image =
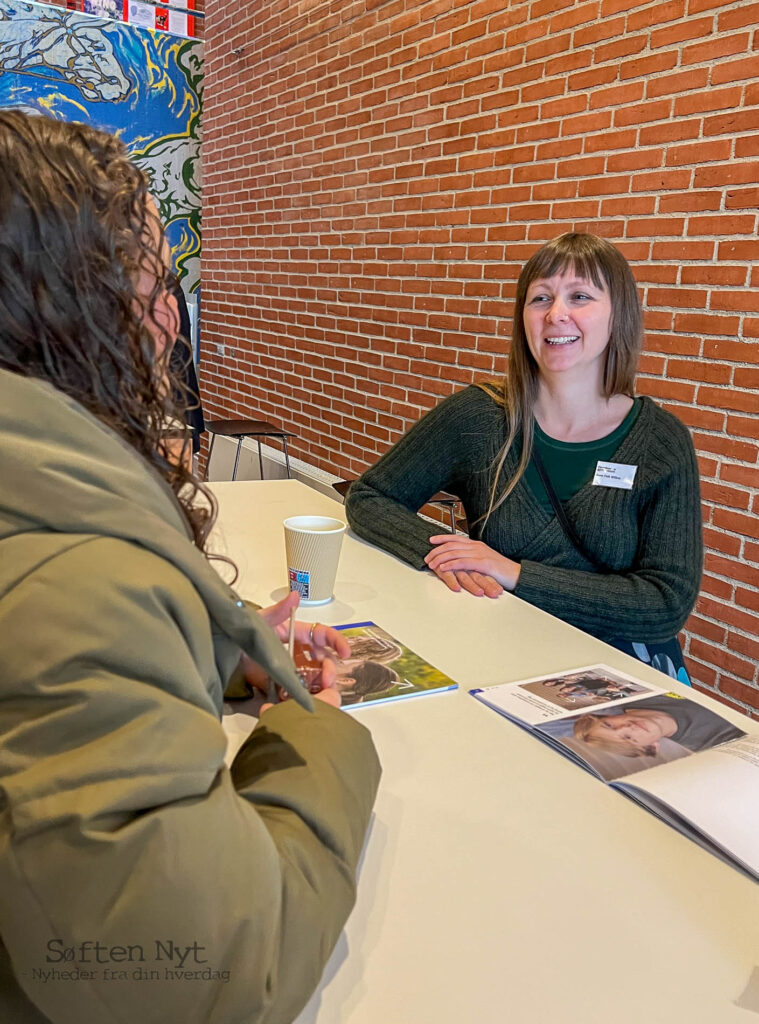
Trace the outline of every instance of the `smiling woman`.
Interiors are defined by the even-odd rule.
[[[604,287],[566,273],[559,273],[548,279],[539,279],[530,285],[525,303],[524,324],[530,352],[541,374],[547,379],[554,373],[583,373],[587,366],[592,365],[601,379],[610,334],[611,302],[608,290]]]
[[[430,412],[351,488],[345,508],[354,531],[421,569],[429,568],[452,590],[496,598],[505,589],[687,682],[677,636],[696,600],[701,574],[701,524],[697,465],[691,439],[683,424],[648,398],[635,398],[634,379],[643,338],[642,314],[632,271],[621,253],[604,238],[570,232],[541,247],[526,264],[518,279],[507,377],[503,383],[483,383],[451,396]],[[453,492],[463,501],[472,536],[439,534],[415,513],[437,489]]]

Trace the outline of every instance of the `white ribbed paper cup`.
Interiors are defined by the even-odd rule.
[[[294,516],[283,521],[284,528],[289,590],[297,590],[301,596],[301,605],[312,605],[325,604],[332,599],[343,534],[347,525],[338,519],[322,516]]]

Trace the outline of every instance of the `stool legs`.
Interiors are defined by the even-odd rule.
[[[232,480],[236,480],[242,444],[245,437],[250,436],[255,436],[257,442],[260,479],[264,481],[264,472],[261,437],[257,435],[251,435],[246,434],[238,436],[238,440],[233,469]],[[281,438],[284,454],[286,468],[287,478],[291,479],[291,468],[287,443],[287,437],[283,434]],[[214,448],[215,440],[217,435],[211,431],[211,436],[205,474],[205,479],[208,480],[212,453]],[[269,435],[268,432],[266,436],[281,436],[276,434]]]
[[[235,458],[233,470],[232,480],[235,481],[238,467],[240,452],[242,444],[243,438],[241,435],[238,440],[237,448]]]

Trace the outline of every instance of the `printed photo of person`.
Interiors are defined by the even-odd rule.
[[[567,673],[548,679],[523,684],[521,688],[557,706],[567,710],[598,706],[639,694],[650,692],[648,687],[621,676],[589,670],[581,672]]]
[[[617,778],[743,737],[743,731],[709,709],[688,698],[681,698],[673,694],[660,694],[615,707],[543,724],[536,727],[537,731],[554,737],[580,757],[607,780]]]
[[[395,639],[383,629],[372,622],[348,624],[336,627],[349,645],[350,653],[346,658],[336,660],[336,684],[341,693],[343,706],[348,706],[386,700],[394,700],[431,692],[455,688],[457,683]]]
[[[359,634],[351,635],[348,631],[344,634],[351,649],[351,656],[338,662],[336,684],[340,690],[344,706],[365,701],[385,693],[401,682],[397,672],[386,664],[401,656],[402,648],[388,636],[378,631],[367,630]]]
[[[377,628],[363,627],[362,632],[353,634],[349,630],[344,633],[351,650],[350,658],[342,660],[342,664],[347,664],[353,660],[363,660],[370,659],[376,662],[385,663],[395,660],[402,655],[403,651],[401,646],[385,633]]]
[[[344,666],[340,666],[336,680],[336,684],[341,694],[343,706],[361,702],[387,692],[400,683],[400,678],[394,670],[384,664],[374,661],[366,660],[362,662],[354,662],[349,672],[342,672]]]

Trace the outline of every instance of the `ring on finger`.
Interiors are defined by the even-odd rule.
[[[320,624],[316,622],[311,625],[309,632],[309,643],[312,644],[314,643],[314,635],[316,627]]]

